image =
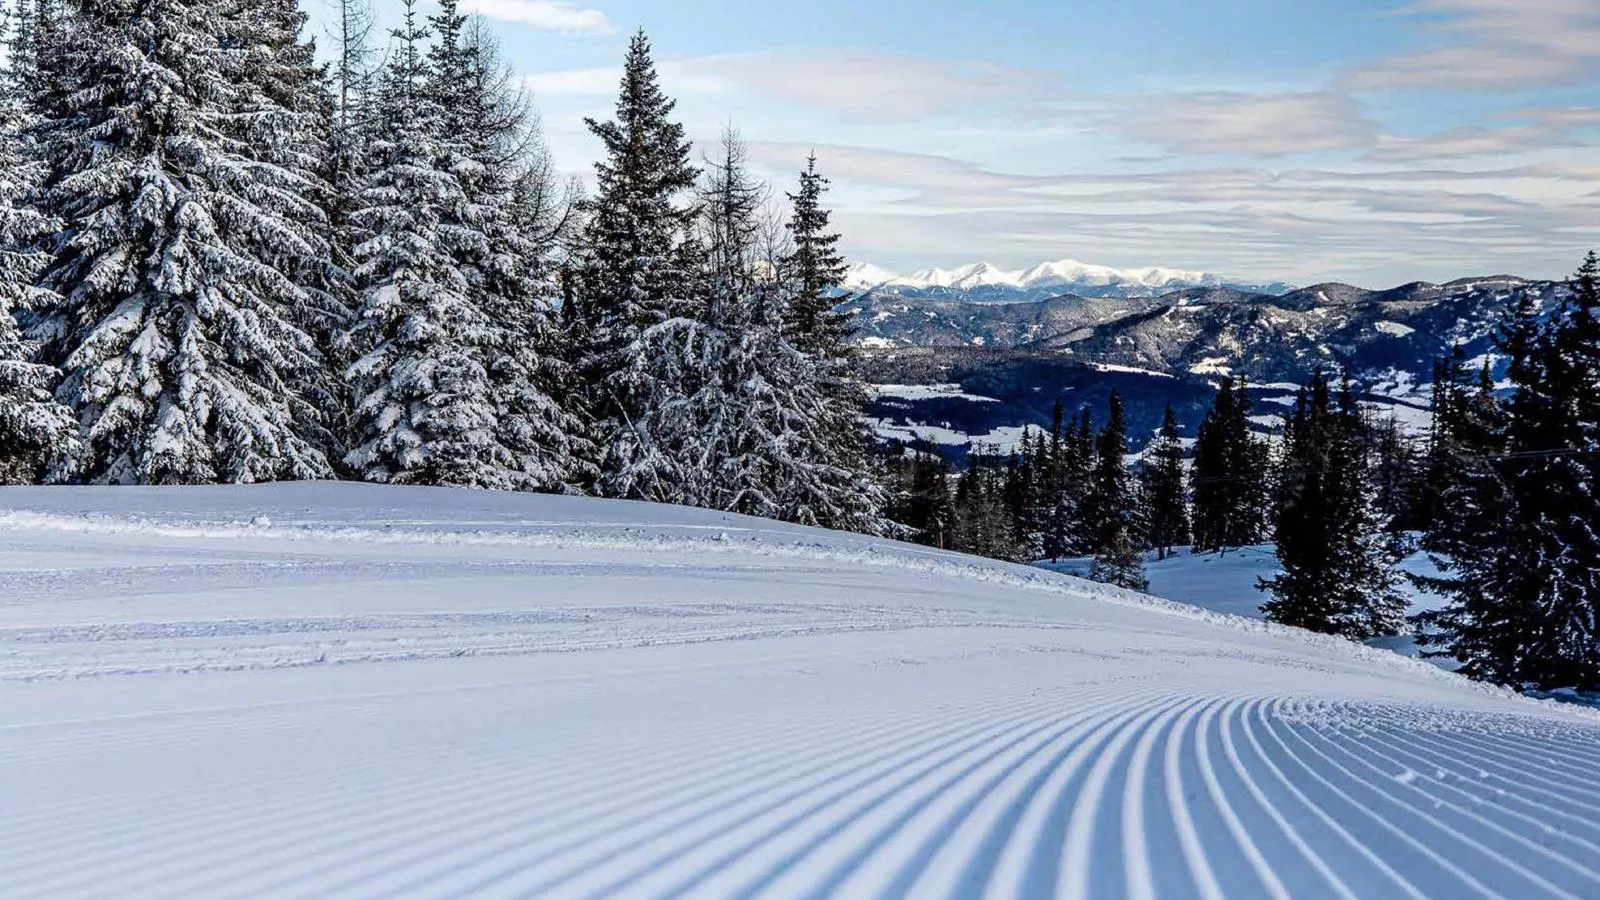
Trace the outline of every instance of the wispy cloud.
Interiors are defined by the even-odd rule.
[[[1048,96],[1062,87],[1061,75],[986,63],[972,63],[892,54],[857,52],[832,52],[820,54],[753,54],[705,58],[689,64],[696,71],[719,75],[765,97],[831,112],[853,122],[882,123],[910,123],[956,113],[975,107]]]
[[[1499,121],[1519,121],[1520,124],[1498,124],[1463,126],[1432,135],[1399,137],[1383,135],[1366,158],[1384,162],[1416,162],[1491,156],[1504,157],[1509,155],[1563,147],[1581,147],[1586,143],[1576,136],[1580,129],[1600,125],[1600,108],[1566,108],[1530,110],[1496,116]]]
[[[581,7],[563,0],[463,0],[461,7],[464,11],[499,20],[527,25],[540,29],[575,35],[602,35],[615,33],[616,29],[603,12],[597,9]]]
[[[1117,117],[1118,129],[1130,138],[1151,143],[1173,152],[1196,154],[1244,154],[1268,157],[1362,146],[1371,141],[1375,127],[1348,96],[1331,90],[1293,93],[1259,93],[1219,92],[1162,94],[1139,99]]]
[[[1514,257],[1526,274],[1559,273],[1592,238],[1593,201],[1584,194],[1600,185],[1600,167],[1579,162],[1477,170],[1393,168],[1344,171],[1318,168],[1197,167],[1043,175],[1006,173],[957,159],[868,148],[824,145],[815,148],[824,171],[841,183],[836,212],[851,255],[891,266],[949,264],[984,256],[1001,265],[1024,265],[1045,258],[1072,256],[1118,265],[1168,264],[1303,281],[1339,278],[1378,287],[1422,277],[1446,280],[1485,268],[1485,246],[1494,246],[1496,261]],[[791,162],[806,148],[788,144],[754,144],[755,157]]]
[[[1577,81],[1594,76],[1600,63],[1600,0],[1417,0],[1395,12],[1414,20],[1418,29],[1436,37],[1436,46],[1352,69],[1344,79],[1352,89],[1419,88],[1454,90],[1512,89],[1537,85]]]

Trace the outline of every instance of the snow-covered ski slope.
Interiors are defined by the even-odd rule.
[[[713,513],[586,500],[341,485],[283,485],[247,489],[0,489],[0,894],[10,897],[746,897],[1600,897],[1600,721],[1590,712],[1508,697],[1410,659],[1101,589],[1051,573]]]

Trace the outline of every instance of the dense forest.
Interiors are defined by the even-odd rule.
[[[334,39],[316,48],[297,0],[11,0],[5,7],[0,97],[0,479],[13,483],[170,485],[343,478],[379,483],[569,493],[684,504],[905,539],[1001,559],[1092,558],[1092,578],[1141,589],[1143,557],[1274,542],[1283,570],[1264,585],[1270,619],[1358,639],[1420,626],[1436,651],[1462,659],[1470,675],[1503,683],[1600,687],[1600,272],[1591,254],[1557,311],[1521,304],[1500,335],[1508,385],[1456,357],[1438,363],[1432,432],[1420,444],[1365,411],[1343,373],[1320,373],[1303,387],[1284,433],[1271,443],[1251,429],[1248,391],[1226,379],[1191,446],[1171,415],[1157,436],[1129,435],[1117,397],[1106,410],[1063,409],[1008,454],[982,448],[960,474],[928,447],[879,448],[861,419],[867,392],[853,366],[850,319],[835,310],[845,270],[819,159],[795,160],[795,181],[776,189],[755,177],[737,131],[697,152],[660,85],[646,36],[631,40],[612,118],[586,122],[601,156],[587,195],[558,173],[539,136],[536,114],[485,27],[445,0],[427,17],[406,0],[402,27],[383,37],[360,0],[339,0]],[[1418,547],[1439,559],[1450,607],[1408,623],[1395,563]]]

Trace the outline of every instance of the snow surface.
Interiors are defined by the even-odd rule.
[[[876,396],[912,400],[954,399],[980,403],[998,403],[995,398],[964,392],[959,384],[875,384],[868,387]]]
[[[882,418],[868,417],[866,421],[875,435],[885,440],[900,442],[913,445],[923,442],[953,447],[985,445],[1003,454],[1008,454],[1017,449],[1028,432],[1039,430],[1032,426],[1002,426],[981,434],[973,434],[953,429],[947,425],[910,424]]]
[[[1259,580],[1273,577],[1280,569],[1272,543],[1256,546],[1229,549],[1220,553],[1193,554],[1191,548],[1181,547],[1165,559],[1157,559],[1155,553],[1147,553],[1144,560],[1150,595],[1219,613],[1255,619],[1264,619],[1260,606],[1268,597],[1257,588]],[[1443,608],[1447,598],[1424,590],[1407,580],[1402,580],[1401,589],[1408,602],[1407,614]],[[1412,656],[1421,654],[1412,634],[1372,639],[1368,644]],[[1425,554],[1417,551],[1397,566],[1402,573],[1436,577],[1442,575]],[[1041,568],[1067,574],[1087,574],[1092,564],[1091,558],[1038,563]],[[1458,663],[1438,659],[1435,663],[1453,669]]]
[[[1042,897],[1593,897],[1600,891],[1600,719],[1589,712],[1513,697],[1397,655],[1107,589],[1035,569],[708,512],[599,501],[344,484],[182,489],[0,489],[0,894],[19,897],[639,896]]]

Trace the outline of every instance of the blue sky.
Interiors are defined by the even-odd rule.
[[[982,3],[947,0],[462,0],[490,21],[535,98],[559,165],[585,173],[598,145],[581,127],[583,115],[607,116],[628,36],[642,26],[652,37],[664,81],[693,137],[711,141],[728,122],[739,129],[764,173],[783,182],[812,147],[835,182],[836,219],[851,257],[902,270],[986,260],[1008,268],[1067,257],[1105,265],[1202,268],[1243,278],[1348,281],[1371,286],[1506,272],[1546,277],[1567,273],[1600,234],[1600,0],[990,0]],[[381,16],[393,19],[397,0],[376,0]]]

